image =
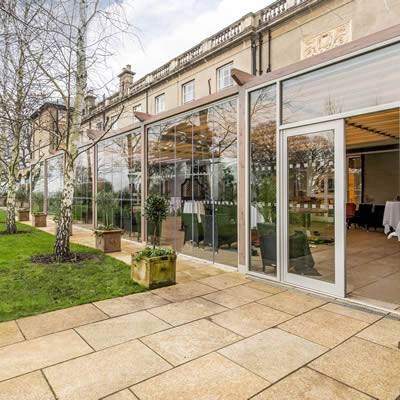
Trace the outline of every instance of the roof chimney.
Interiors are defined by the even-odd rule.
[[[120,85],[119,91],[121,96],[126,96],[129,92],[129,88],[132,84],[135,73],[131,70],[131,66],[132,65],[128,64],[122,70],[122,71],[118,76],[120,80]]]
[[[89,90],[84,98],[84,101],[86,112],[90,112],[90,109],[95,106],[96,97],[93,93],[93,92]]]

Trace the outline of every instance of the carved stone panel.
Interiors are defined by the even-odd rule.
[[[352,39],[352,29],[351,20],[345,23],[330,30],[313,37],[303,39],[301,46],[301,60],[324,52],[346,43],[350,42]]]

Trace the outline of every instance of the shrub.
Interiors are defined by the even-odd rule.
[[[169,255],[174,255],[175,251],[172,249],[168,248],[154,247],[150,247],[148,246],[134,255],[133,258],[134,261],[138,262],[142,260],[144,258],[159,257]]]

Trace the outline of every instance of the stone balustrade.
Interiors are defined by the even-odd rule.
[[[242,35],[252,29],[256,29],[261,25],[270,23],[271,21],[280,16],[290,9],[308,1],[309,0],[278,0],[256,13],[249,13],[240,19],[192,48],[133,83],[129,90],[128,95],[132,95],[141,91],[158,81],[163,79],[203,56],[224,46]],[[91,108],[90,113],[92,115],[98,112],[103,108],[112,105],[123,98],[118,92],[105,101],[100,103],[96,106]]]

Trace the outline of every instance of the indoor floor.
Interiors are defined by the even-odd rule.
[[[400,243],[396,238],[388,239],[382,231],[370,231],[352,228],[348,230],[347,239],[347,251],[346,255],[347,261],[347,290],[348,296],[357,300],[400,310]]]

